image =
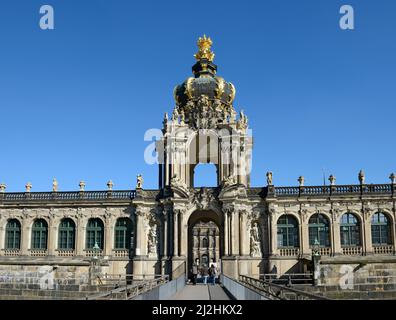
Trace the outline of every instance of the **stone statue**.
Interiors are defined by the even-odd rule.
[[[84,181],[80,181],[79,185],[80,189],[80,191],[84,191],[85,189],[85,182]]]
[[[151,254],[157,254],[157,226],[158,225],[154,224],[152,226],[151,224],[150,230],[148,236],[148,253]]]
[[[299,185],[300,187],[304,186],[305,179],[304,176],[300,176],[298,179]]]
[[[58,190],[58,183],[56,179],[54,177],[52,185],[52,190],[53,192],[57,192]]]
[[[32,184],[29,182],[28,182],[25,187],[26,188],[26,192],[30,192],[32,187]]]
[[[267,172],[266,176],[267,178],[267,185],[271,186],[272,184],[273,186],[273,176],[272,172]]]
[[[6,188],[6,184],[2,183],[0,185],[0,193],[5,193]]]
[[[255,222],[254,223],[250,231],[250,253],[252,257],[261,257],[262,254],[261,249],[261,236],[258,224],[259,223]]]
[[[330,181],[330,185],[332,186],[335,185],[336,179],[336,177],[332,175],[330,175],[328,180]]]
[[[114,185],[112,181],[113,180],[109,180],[107,184],[108,190],[109,191],[111,191],[113,189],[113,185]]]
[[[226,187],[231,186],[236,184],[236,179],[234,175],[230,174],[223,182],[223,187]]]
[[[393,173],[392,172],[389,178],[390,179],[392,184],[396,184],[396,175]]]
[[[143,185],[143,178],[141,174],[140,173],[137,177],[137,180],[136,189],[142,189]]]

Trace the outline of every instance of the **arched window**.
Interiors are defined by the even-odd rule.
[[[99,248],[103,250],[104,228],[103,223],[100,219],[96,218],[90,218],[88,222],[86,232],[86,249],[92,249],[95,245],[96,242],[99,247]]]
[[[128,251],[131,247],[132,225],[132,221],[128,218],[121,218],[117,220],[115,227],[115,249],[128,249]]]
[[[207,248],[209,245],[208,244],[208,240],[205,236],[205,238],[203,238],[202,242],[202,246],[203,248]]]
[[[75,224],[73,220],[68,218],[66,218],[61,220],[61,222],[59,226],[59,232],[58,245],[59,249],[70,250],[74,250],[75,246]]]
[[[344,246],[359,246],[361,242],[360,237],[360,226],[359,222],[357,218],[354,214],[350,213],[345,213],[341,218],[340,230],[341,234],[341,245]]]
[[[298,223],[295,217],[291,215],[284,215],[279,218],[277,225],[277,233],[278,247],[281,248],[293,247],[294,248],[299,247]]]
[[[21,230],[21,226],[19,221],[15,219],[10,219],[12,220],[9,220],[6,226],[6,228],[5,249],[20,249]]]
[[[388,218],[385,214],[378,212],[373,215],[371,221],[372,243],[374,245],[383,245],[392,244],[391,235],[391,226],[390,222]]]
[[[318,241],[320,246],[323,247],[330,247],[330,238],[329,225],[329,221],[324,215],[320,214],[314,214],[309,220],[309,242],[310,246],[314,245],[316,240]]]
[[[31,248],[33,249],[37,249],[46,250],[47,248],[48,225],[44,219],[38,219],[33,223],[32,232],[32,243]]]

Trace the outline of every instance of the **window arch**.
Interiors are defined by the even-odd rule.
[[[299,241],[298,224],[297,220],[294,216],[290,215],[283,215],[278,219],[277,226],[277,236],[278,248],[292,247],[294,248],[299,247]]]
[[[32,228],[32,244],[31,248],[34,249],[46,250],[47,248],[48,229],[48,225],[46,221],[43,219],[38,219],[34,221]]]
[[[391,225],[390,220],[384,213],[378,212],[372,216],[371,222],[372,244],[375,245],[385,245],[392,244],[391,233]]]
[[[208,255],[207,254],[203,254],[201,257],[201,263],[203,266],[208,267],[209,265]]]
[[[65,218],[60,221],[58,236],[59,234],[58,241],[58,247],[59,249],[68,250],[74,250],[75,248],[75,224],[73,220],[69,218]]]
[[[20,222],[16,219],[10,219],[7,224],[6,228],[5,249],[20,249],[21,233],[21,226]]]
[[[330,247],[330,234],[329,221],[327,217],[322,214],[313,214],[309,220],[309,242],[310,246],[314,246],[316,239],[319,243],[320,247]]]
[[[202,247],[205,248],[209,247],[208,238],[204,237],[202,240]]]
[[[86,232],[86,249],[92,249],[95,245],[96,242],[99,247],[99,248],[103,250],[104,228],[103,222],[98,218],[90,218],[88,222]]]
[[[345,213],[341,218],[340,230],[341,236],[341,245],[344,246],[358,246],[361,244],[360,229],[360,224],[358,219],[354,214],[350,213]]]
[[[116,223],[115,228],[115,249],[128,249],[128,251],[131,247],[132,227],[132,223],[130,219],[128,218],[119,218]]]

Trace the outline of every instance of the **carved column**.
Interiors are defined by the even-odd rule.
[[[370,212],[367,207],[367,209],[363,211],[362,218],[363,222],[362,229],[362,236],[361,234],[362,240],[363,252],[365,255],[369,254],[367,255],[373,254],[372,240],[371,235],[371,222],[369,218]]]
[[[333,212],[332,215],[332,222],[331,226],[332,234],[332,245],[333,255],[338,255],[342,254],[341,242],[340,231],[340,227],[339,218],[335,212]]]
[[[26,219],[26,218],[22,220],[22,224],[21,228],[22,228],[21,254],[24,255],[29,255],[30,242],[31,234],[31,225],[32,221],[30,219]]]
[[[135,250],[136,256],[139,256],[144,255],[145,250],[142,247],[143,241],[142,237],[145,236],[145,232],[144,228],[143,219],[144,212],[140,209],[136,208],[135,214],[136,228],[136,236],[135,234],[136,240],[136,246]]]
[[[105,221],[106,225],[105,224],[105,229],[104,248],[104,255],[109,256],[113,255],[112,254],[112,252],[114,237],[113,233],[114,229],[113,223],[113,219],[109,218],[108,217]]]
[[[163,216],[163,256],[166,257],[168,256],[168,214],[167,216],[168,210],[166,209],[164,209]]]
[[[5,244],[5,230],[7,222],[7,220],[3,221],[1,221],[0,230],[0,255],[2,255],[4,254]]]
[[[229,239],[228,222],[228,217],[229,215],[227,210],[225,210],[224,213],[224,255],[227,256],[229,255]]]
[[[250,253],[248,247],[250,245],[249,236],[247,233],[248,231],[247,219],[246,214],[248,214],[244,211],[243,211],[241,212],[240,213],[240,255],[245,256],[249,255]]]
[[[80,216],[77,221],[76,232],[76,255],[79,256],[83,256],[84,254],[85,242],[86,232],[85,234],[86,226],[86,219],[84,219],[80,214]]]
[[[312,253],[309,246],[309,236],[307,216],[307,212],[304,211],[300,216],[301,221],[300,230],[300,236],[301,254],[306,255],[311,255]]]
[[[239,255],[240,253],[240,243],[239,238],[240,232],[240,228],[239,221],[240,223],[239,215],[239,211],[235,209],[234,208],[233,217],[233,223],[234,223],[233,227],[234,233],[233,231],[234,236],[233,253],[235,255]]]
[[[186,218],[184,212],[181,212],[179,216],[180,228],[180,255],[184,257],[187,257],[187,245],[188,239],[187,241],[188,230],[188,226],[186,221],[185,220]]]
[[[270,210],[269,213],[269,217],[268,215],[269,220],[270,240],[270,245],[269,247],[270,251],[270,255],[277,255],[278,253],[277,234],[277,222],[276,215],[274,210]]]
[[[57,247],[57,230],[56,226],[57,224],[55,220],[57,220],[55,218],[50,216],[49,220],[48,229],[48,234],[47,238],[48,244],[47,242],[48,254],[50,256],[54,256],[55,254],[55,250]]]
[[[177,256],[179,255],[178,252],[178,210],[174,210],[173,213],[173,256]]]

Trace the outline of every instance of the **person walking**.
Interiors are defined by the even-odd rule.
[[[209,269],[209,275],[211,276],[212,284],[212,285],[216,285],[215,284],[217,273],[216,267],[214,265],[213,263]]]
[[[193,284],[194,285],[196,285],[197,281],[198,267],[196,263],[194,263],[192,267]]]

